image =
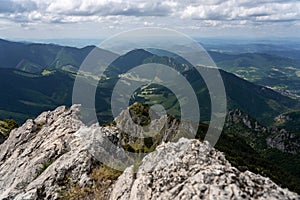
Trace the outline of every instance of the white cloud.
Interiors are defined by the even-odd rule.
[[[209,5],[205,4],[191,5],[186,7],[181,13],[181,17],[196,20],[216,20],[221,21],[240,20],[244,21],[246,20],[254,22],[257,21],[267,21],[271,20],[275,21],[300,20],[300,1],[275,1],[266,0],[256,4],[251,1],[247,0],[237,1],[233,0],[229,0],[218,4],[211,4]]]
[[[0,13],[6,13],[8,19],[15,20],[14,15],[29,21],[34,20],[60,22],[51,20],[51,18],[60,19],[66,23],[71,18],[70,22],[76,22],[72,16],[79,16],[77,20],[87,21],[94,18],[88,16],[111,16],[115,15],[128,16],[158,16],[174,16],[179,18],[195,20],[217,20],[221,21],[236,20],[249,20],[253,21],[272,20],[276,21],[285,20],[299,20],[300,16],[300,2],[291,0],[262,0],[258,2],[250,0],[230,0],[226,1],[218,0],[213,0],[209,1],[203,0],[193,0],[181,1],[169,0],[163,1],[155,0],[151,1],[131,0],[70,0],[3,0],[0,5]],[[43,12],[44,17],[39,16]],[[47,15],[50,19],[46,20]]]
[[[0,5],[0,24],[4,22],[11,21],[11,23],[33,25],[38,29],[38,24],[43,25],[51,23],[59,26],[59,24],[96,23],[102,24],[111,29],[116,29],[133,27],[154,26],[183,27],[183,29],[197,30],[203,27],[219,28],[230,27],[240,27],[251,28],[251,26],[269,26],[269,24],[277,24],[273,26],[289,23],[298,26],[300,19],[300,1],[296,0],[262,0],[258,1],[248,0],[184,0],[152,0],[150,1],[142,0],[48,0],[1,0]]]

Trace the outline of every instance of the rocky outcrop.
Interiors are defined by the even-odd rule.
[[[266,140],[269,147],[275,148],[283,152],[291,153],[292,154],[296,154],[300,152],[300,140],[299,135],[298,135],[295,133],[291,133],[287,131],[284,129],[279,129],[276,134],[274,134],[270,135]]]
[[[151,139],[152,146],[157,146],[162,142],[177,141],[180,137],[195,138],[197,125],[191,123],[187,121],[181,121],[169,115],[163,114],[160,113],[159,108],[150,108],[149,106],[136,102],[130,107],[127,110],[123,110],[115,119],[116,125],[120,132],[120,143],[124,145],[125,143],[130,145],[138,143],[143,143],[145,138],[149,140]],[[189,134],[191,133],[195,133],[195,135]]]
[[[242,124],[243,125],[249,129],[254,130],[252,131],[264,133],[269,131],[267,127],[265,127],[255,120],[248,115],[244,114],[240,109],[236,109],[228,112],[226,120],[225,127],[230,127],[234,126],[238,124]]]
[[[248,171],[242,172],[231,166],[222,153],[217,151],[207,143],[203,143],[197,140],[190,140],[182,138],[176,143],[166,143],[159,146],[156,151],[146,156],[134,173],[133,166],[126,169],[124,173],[120,176],[114,187],[111,197],[111,199],[127,200],[128,199],[216,199],[300,199],[298,195],[280,187],[267,178],[252,173]]]
[[[94,159],[83,147],[79,137],[77,137],[73,134],[83,125],[78,116],[79,109],[76,105],[68,109],[63,106],[58,108],[52,112],[44,112],[34,120],[27,120],[25,124],[21,127],[12,131],[8,139],[1,145],[0,158],[0,199],[56,199],[60,190],[64,188],[63,184],[65,180],[77,181],[83,184],[87,184],[89,180],[87,175],[90,171],[93,165]]]
[[[292,154],[296,154],[300,152],[300,138],[298,134],[286,130],[286,129],[275,127],[267,127],[262,125],[257,121],[248,115],[244,114],[241,110],[237,109],[235,110],[229,111],[226,119],[225,130],[231,131],[239,134],[243,137],[245,137],[246,141],[251,141],[251,145],[255,144],[261,148],[261,146],[265,146],[265,148],[269,147],[278,149],[278,150],[283,152]],[[291,120],[291,117],[284,115],[279,115],[275,120],[276,122],[281,121]],[[264,150],[262,149],[255,149],[258,150]]]

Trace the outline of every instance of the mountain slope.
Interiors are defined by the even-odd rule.
[[[272,90],[262,86],[256,85],[240,78],[230,73],[220,70],[221,75],[224,83],[228,99],[229,109],[239,108],[265,124],[271,124],[275,116],[279,115],[280,113],[289,111],[300,108],[300,104],[299,101],[292,99]],[[192,86],[201,102],[200,107],[204,120],[208,120],[209,114],[210,100],[204,97],[208,95],[206,84],[200,75],[195,69],[182,65],[185,63],[180,63],[175,58],[168,59],[168,57],[159,57],[145,52],[145,50],[133,50],[114,62],[119,63],[111,68],[115,73],[109,78],[117,80],[117,74],[125,73],[124,66],[128,70],[138,65],[146,63],[159,63],[168,65],[182,72]],[[171,106],[176,107],[173,101],[169,105],[162,103],[166,101],[170,102],[173,94],[162,86],[149,86],[142,91],[138,91],[134,96],[140,97],[139,101],[143,101],[148,104],[161,103],[167,108],[172,109]],[[132,57],[135,57],[135,63],[127,62],[127,60],[131,60]],[[138,62],[137,60],[142,51],[144,54]],[[168,94],[166,99],[164,96],[166,92]],[[184,86],[177,85],[178,89],[179,88]],[[164,62],[165,58],[168,62]],[[153,97],[153,99],[149,99],[149,97]],[[107,69],[110,73],[110,68]],[[186,88],[180,88],[184,90]]]
[[[52,109],[60,104],[70,105],[72,88],[74,81],[74,72],[70,71],[52,70],[47,76],[43,76],[33,73],[26,73],[12,69],[0,69],[0,92],[2,97],[0,100],[0,118],[14,118],[22,123],[26,118],[35,116],[40,112],[46,109]],[[210,101],[207,88],[201,76],[187,65],[177,62],[177,60],[163,56],[159,57],[144,50],[134,50],[116,59],[108,68],[105,72],[108,78],[100,81],[96,96],[96,105],[99,121],[106,122],[113,120],[109,112],[110,108],[109,102],[114,86],[119,79],[118,75],[123,74],[128,70],[138,65],[149,63],[159,63],[170,66],[182,72],[190,82],[201,102],[200,106],[202,121],[208,121],[210,116]],[[229,108],[232,109],[239,108],[265,124],[271,124],[274,117],[285,112],[289,112],[295,109],[299,109],[299,101],[291,99],[262,86],[259,86],[246,81],[234,75],[221,70],[221,74],[224,81],[225,87],[227,93]],[[143,101],[149,104],[155,103],[161,103],[165,101],[164,106],[171,111],[178,110],[176,98],[166,88],[159,86],[154,86],[155,90],[151,89],[151,95],[144,96],[141,94],[137,96],[139,101]],[[173,115],[178,114],[174,111]],[[179,85],[176,87],[184,87]]]
[[[284,113],[276,117],[274,121],[275,121],[274,124],[276,127],[283,128],[293,133],[300,133],[300,125],[299,127],[300,121],[300,110],[295,110],[297,111],[287,112],[289,113]]]
[[[298,50],[294,49],[291,53],[291,49],[283,49],[278,46],[268,46],[268,51],[264,52],[263,49],[266,46],[262,44],[257,44],[255,47],[256,50],[244,50],[238,51],[239,47],[235,45],[227,45],[233,52],[223,51],[221,50],[207,51],[219,68],[237,75],[245,79],[254,83],[270,87],[275,90],[287,96],[299,98],[300,94],[299,90],[300,86],[299,76],[300,70],[300,63],[299,56],[290,56],[290,54],[297,54]],[[149,49],[150,52],[159,56],[165,56],[173,58],[179,62],[183,63],[187,63],[187,61],[175,54],[161,50],[155,49]],[[249,46],[244,45],[244,48],[253,48],[250,43]],[[221,48],[220,46],[212,49]],[[250,51],[252,53],[245,53]]]
[[[226,71],[237,74],[237,75],[254,83],[259,84],[270,87],[275,90],[280,92],[285,95],[299,98],[300,94],[299,88],[300,88],[299,74],[300,72],[300,61],[296,59],[287,58],[287,57],[262,53],[254,53],[230,54],[215,52],[209,52],[219,68],[223,69]]]
[[[84,60],[91,51],[97,47],[93,46],[89,46],[82,48],[69,47],[65,46],[61,46],[53,44],[33,44],[29,43],[12,42],[0,39],[0,68],[10,68],[17,69],[28,72],[33,73],[39,73],[46,69],[61,69],[67,66],[71,66],[76,69],[78,69]],[[97,48],[106,56],[115,55],[114,53]]]
[[[9,69],[0,69],[1,82],[0,87],[0,92],[1,96],[0,101],[0,117],[3,119],[9,118],[13,118],[22,123],[26,118],[31,118],[36,117],[38,113],[48,109],[53,109],[59,105],[64,104],[71,105],[71,93],[73,85],[74,80],[71,75],[58,71],[48,76],[36,76],[35,74],[25,73],[21,71]]]
[[[242,109],[246,113],[247,113],[255,118],[259,121],[265,124],[272,124],[274,117],[280,113],[285,112],[296,109],[300,108],[300,101],[292,99],[266,87],[259,85],[254,84],[248,81],[242,79],[235,75],[221,70],[222,79],[223,79],[226,91],[228,98],[230,109],[238,108]]]

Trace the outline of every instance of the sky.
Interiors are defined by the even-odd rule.
[[[147,0],[143,1],[137,0],[0,0],[0,38],[10,39],[17,38],[27,39],[38,38],[42,39],[53,38],[103,38],[125,31],[136,28],[149,27],[158,27],[174,29],[194,37],[223,37],[236,38],[240,37],[261,38],[278,38],[299,37],[300,29],[300,0],[294,0],[183,0]]]

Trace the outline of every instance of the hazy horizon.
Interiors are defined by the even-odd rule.
[[[290,37],[282,38],[278,37],[272,38],[258,38],[242,37],[238,38],[228,37],[191,37],[196,41],[201,43],[210,45],[213,44],[223,45],[224,44],[287,44],[292,43],[293,45],[298,44],[300,45],[300,37]],[[109,37],[97,38],[43,38],[45,39],[37,38],[15,38],[0,38],[1,39],[16,42],[51,44],[54,44],[64,46],[68,46],[80,48],[92,45],[96,46],[98,45]]]

